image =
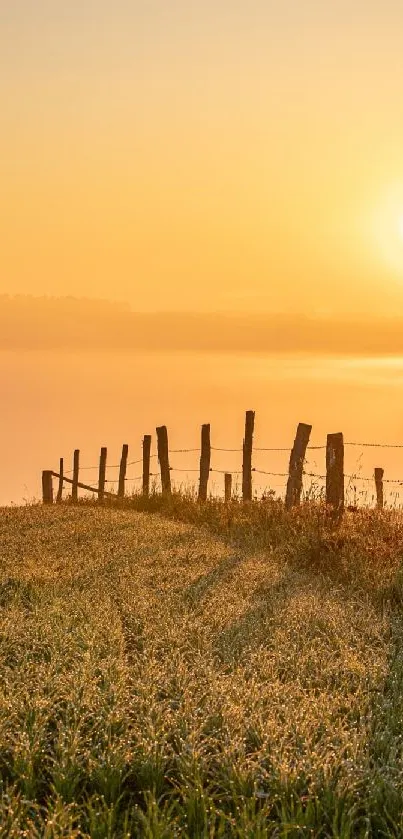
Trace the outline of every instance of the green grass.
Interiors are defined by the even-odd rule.
[[[357,512],[335,527],[321,506],[307,505],[289,515],[275,501],[248,504],[211,502],[201,506],[182,494],[169,499],[150,498],[148,505],[154,515],[138,512],[143,500],[134,498],[122,509],[87,504],[0,509],[0,835],[6,837],[184,837],[341,837],[403,837],[403,517],[398,513]]]

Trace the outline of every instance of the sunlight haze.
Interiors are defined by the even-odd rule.
[[[390,216],[391,195],[403,194],[401,67],[403,8],[396,0],[378,3],[302,0],[231,2],[99,1],[4,0],[0,13],[0,58],[2,107],[0,141],[2,246],[0,291],[102,297],[127,299],[135,310],[203,310],[388,311],[403,301],[403,253],[397,230],[403,204]]]
[[[285,448],[281,460],[269,457],[255,464],[283,474],[298,421],[313,423],[313,442],[322,446],[328,432],[343,430],[347,438],[398,443],[403,440],[403,399],[400,388],[403,372],[403,106],[401,70],[403,11],[401,0],[280,0],[169,0],[69,0],[4,0],[0,5],[0,229],[0,367],[4,406],[2,415],[0,504],[41,495],[41,469],[54,469],[62,455],[70,465],[74,447],[81,446],[83,467],[96,463],[100,446],[108,445],[114,462],[124,440],[137,460],[144,434],[155,435],[156,424],[167,423],[175,447],[198,446],[201,422],[212,422],[212,439],[230,448],[241,444],[245,409],[256,409],[256,434],[263,446]],[[403,476],[398,457],[366,448],[365,474],[382,464],[394,478]],[[239,469],[239,461],[222,458],[215,461],[217,468]],[[197,469],[197,456],[181,466]]]

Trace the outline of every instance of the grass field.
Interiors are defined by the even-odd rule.
[[[1,772],[0,835],[6,837],[207,837],[403,837],[403,517],[398,513],[361,512],[348,516],[336,531],[320,507],[309,506],[289,515],[275,501],[247,506],[215,504],[200,507],[181,497],[162,509],[166,516],[90,505],[0,509],[0,752]]]

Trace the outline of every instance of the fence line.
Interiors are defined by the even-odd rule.
[[[127,482],[142,481],[142,493],[147,496],[150,490],[150,478],[158,475],[150,470],[151,459],[158,457],[162,492],[168,494],[172,492],[171,473],[199,474],[198,498],[200,502],[206,501],[208,496],[208,483],[210,474],[224,475],[224,496],[227,501],[232,497],[232,476],[242,477],[242,498],[244,502],[252,501],[252,474],[286,479],[285,502],[287,509],[296,506],[301,502],[303,479],[307,477],[326,483],[326,501],[336,513],[342,512],[344,505],[344,484],[347,479],[349,489],[352,482],[374,483],[377,507],[384,507],[384,484],[403,486],[403,479],[384,478],[384,469],[376,466],[373,477],[344,473],[344,452],[346,446],[368,448],[403,449],[403,444],[344,441],[342,433],[328,434],[326,445],[308,445],[312,427],[304,423],[299,423],[292,448],[282,447],[259,447],[253,445],[255,413],[247,410],[245,417],[245,432],[242,447],[232,448],[212,446],[210,439],[210,424],[202,425],[200,448],[169,449],[168,432],[166,426],[160,426],[156,429],[157,441],[157,452],[151,454],[151,435],[146,435],[143,440],[143,457],[128,461],[129,445],[123,444],[120,463],[107,466],[107,448],[102,446],[98,465],[91,466],[80,466],[80,450],[74,450],[73,470],[64,470],[64,459],[60,458],[59,471],[45,470],[42,474],[43,503],[53,503],[53,478],[58,479],[57,504],[62,501],[64,484],[71,486],[71,501],[77,502],[79,489],[96,494],[101,503],[105,498],[124,499]],[[264,470],[253,465],[253,454],[262,452],[290,452],[288,472]],[[238,471],[214,468],[211,464],[211,452],[228,453],[242,453],[242,469]],[[200,453],[199,469],[170,466],[170,454]],[[326,472],[322,474],[310,470],[306,455],[311,451],[326,451]],[[98,470],[98,482],[96,487],[79,480],[79,472],[84,471]],[[143,464],[142,475],[127,476],[128,467]],[[119,469],[118,479],[106,478],[107,469]],[[106,484],[118,484],[117,492],[106,490]]]
[[[386,448],[399,449],[403,448],[403,444],[394,444],[372,443],[365,442],[361,443],[344,441],[344,446],[357,447]],[[289,447],[258,447],[254,446],[252,451],[259,452],[290,452]],[[236,448],[224,448],[211,446],[211,451],[234,453],[240,453],[243,451],[242,447]],[[170,449],[170,454],[181,453],[197,453],[201,450],[197,448],[190,448],[188,449]],[[326,450],[326,444],[319,446],[307,446],[306,451],[313,451]],[[80,471],[91,470],[98,470],[100,464],[96,464],[91,466],[80,466]],[[127,466],[137,465],[142,462],[142,457],[136,460],[128,462]],[[113,464],[108,466],[109,469],[118,469],[121,464]],[[74,470],[68,470],[63,473],[66,475],[72,474]],[[150,455],[150,459],[159,456],[155,453]]]

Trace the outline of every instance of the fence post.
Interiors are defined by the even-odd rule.
[[[303,469],[306,451],[309,441],[312,426],[304,423],[299,423],[297,429],[296,436],[290,456],[289,467],[289,475],[287,485],[285,505],[287,510],[300,503],[302,489]]]
[[[170,494],[171,492],[171,484],[169,460],[168,435],[166,426],[156,427],[157,439],[157,446],[158,458],[160,465],[161,474],[162,492]]]
[[[142,491],[143,495],[147,497],[149,496],[150,480],[150,463],[151,441],[152,440],[151,435],[145,435],[143,441],[143,470],[142,487]]]
[[[252,501],[252,455],[253,437],[255,413],[254,411],[247,411],[245,419],[245,437],[243,443],[243,456],[242,479],[242,493],[244,501]]]
[[[73,503],[77,503],[78,499],[78,493],[79,471],[79,467],[80,451],[76,449],[74,452],[73,467],[73,479],[72,488],[71,499]]]
[[[375,468],[375,479],[377,502],[377,507],[382,510],[384,506],[384,493],[383,482],[384,468]]]
[[[98,501],[101,502],[104,500],[106,472],[107,448],[103,447],[102,446],[100,454],[99,471],[98,494]]]
[[[42,473],[42,488],[43,504],[53,504],[53,472],[50,470],[44,470]]]
[[[231,501],[232,493],[232,474],[230,473],[225,473],[225,502],[227,502]]]
[[[326,504],[333,507],[335,513],[342,513],[344,506],[344,442],[342,433],[327,434],[326,463]]]
[[[59,479],[58,490],[56,499],[56,503],[58,503],[58,504],[62,502],[63,484],[64,472],[64,459],[60,457],[59,466]]]
[[[199,490],[198,497],[199,501],[206,501],[207,499],[208,483],[210,471],[211,450],[210,435],[210,424],[203,424],[201,432],[201,446],[200,467]]]
[[[128,445],[124,444],[122,448],[122,452],[121,456],[119,472],[118,493],[118,498],[123,499],[125,495],[125,482],[127,466],[128,454]]]

